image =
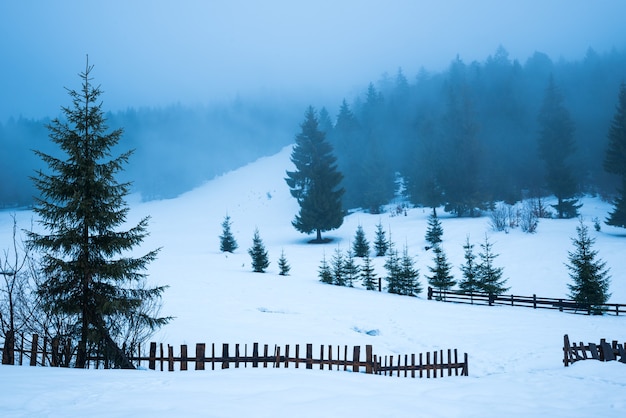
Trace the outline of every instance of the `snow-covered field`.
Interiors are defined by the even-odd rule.
[[[423,293],[418,299],[319,283],[316,271],[325,253],[328,260],[338,248],[346,251],[359,223],[373,242],[376,223],[382,222],[399,248],[405,244],[416,259],[424,289],[433,254],[424,250],[428,210],[409,209],[406,216],[351,214],[340,229],[324,234],[334,242],[323,245],[306,244],[310,238],[295,231],[290,223],[298,208],[283,179],[288,168],[290,147],[279,153],[227,174],[173,200],[131,203],[130,223],[150,214],[150,235],[139,252],[163,246],[159,259],[150,265],[150,279],[156,284],[167,284],[162,313],[177,318],[151,339],[168,344],[223,343],[373,345],[375,354],[406,354],[453,348],[469,353],[469,377],[446,377],[442,379],[412,379],[344,372],[297,369],[238,369],[176,372],[103,370],[77,370],[0,366],[0,417],[107,417],[128,416],[277,417],[284,416],[443,417],[622,416],[626,410],[626,365],[621,363],[579,362],[565,369],[562,363],[563,334],[569,334],[573,341],[597,342],[601,338],[626,342],[626,316],[593,317],[524,308],[471,306],[428,301]],[[536,235],[523,234],[519,229],[498,233],[491,231],[489,218],[459,219],[442,215],[443,246],[459,280],[466,235],[478,247],[488,233],[512,294],[567,298],[569,277],[565,265],[578,220],[541,220]],[[594,247],[612,270],[611,302],[626,303],[626,231],[603,225],[601,233],[594,230],[592,218],[604,219],[611,205],[596,198],[584,198],[582,216],[596,242]],[[255,226],[259,230],[272,262],[266,274],[252,273],[248,251]],[[220,223],[228,212],[239,247],[234,255],[219,252]],[[10,212],[0,212],[0,238],[7,244],[11,226]],[[292,269],[289,276],[278,276],[277,261],[283,249]],[[16,213],[20,227],[27,227],[33,215],[27,211]],[[384,275],[383,259],[375,259],[378,276]]]

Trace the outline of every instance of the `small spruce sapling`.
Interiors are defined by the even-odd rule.
[[[367,290],[376,290],[377,284],[377,277],[375,273],[374,268],[371,263],[371,259],[367,253],[363,260],[363,264],[360,271],[363,285]]]
[[[345,278],[345,282],[348,287],[353,287],[353,282],[358,278],[360,271],[360,267],[355,263],[355,259],[354,254],[349,248],[343,261],[343,273]]]
[[[415,296],[421,293],[422,289],[419,283],[419,270],[415,266],[414,259],[408,254],[408,246],[405,244],[403,251],[403,255],[400,261],[401,292],[401,294],[412,296]]]
[[[387,253],[390,248],[390,244],[385,235],[385,230],[384,232],[382,224],[383,223],[379,222],[376,227],[376,232],[374,245],[376,257],[384,257]]]
[[[479,254],[481,261],[478,267],[478,275],[477,277],[480,289],[484,292],[493,295],[500,295],[509,289],[503,286],[507,280],[502,278],[503,274],[503,267],[494,267],[494,259],[499,255],[493,253],[493,245],[489,240],[486,234],[484,243],[479,245],[482,250]]]
[[[230,216],[226,215],[222,224],[222,235],[220,235],[220,251],[233,253],[238,247],[238,245],[232,233],[231,228],[232,224]]]
[[[440,291],[446,291],[453,287],[456,283],[451,272],[451,266],[448,261],[445,253],[440,245],[436,245],[434,248],[434,259],[435,265],[427,267],[432,274],[433,275],[427,276],[429,284]]]
[[[264,273],[267,268],[270,264],[267,251],[259,234],[258,228],[256,228],[254,232],[253,241],[253,245],[248,251],[248,252],[252,259],[253,272]]]
[[[478,279],[478,265],[476,262],[476,256],[473,251],[474,245],[470,243],[469,236],[468,236],[463,247],[464,251],[464,255],[465,263],[459,267],[463,277],[459,283],[459,286],[462,292],[470,294],[472,303],[473,303],[473,293],[482,291]]]
[[[281,255],[278,261],[279,273],[279,275],[286,276],[287,276],[290,270],[291,270],[291,266],[289,265],[285,255],[284,250],[281,250]]]
[[[436,214],[435,209],[433,211],[429,216],[428,221],[428,225],[425,237],[425,239],[432,247],[436,246],[442,242],[443,229],[441,223]]]
[[[364,230],[360,224],[357,228],[355,236],[355,240],[352,248],[354,252],[354,256],[357,257],[362,258],[369,254],[370,249],[370,245],[365,236]]]
[[[319,276],[321,282],[328,284],[332,284],[333,282],[333,274],[324,254],[323,258],[318,271],[318,278]]]
[[[335,252],[331,260],[331,266],[330,266],[333,278],[333,284],[340,286],[346,286],[346,280],[344,270],[344,259],[343,254],[339,248],[336,248]]]
[[[572,239],[575,249],[575,251],[568,252],[569,262],[566,266],[570,272],[569,274],[574,284],[567,284],[570,291],[570,297],[577,302],[588,307],[590,311],[595,314],[601,314],[603,311],[596,306],[606,303],[611,295],[608,292],[610,281],[609,270],[606,266],[606,262],[596,259],[598,252],[592,249],[595,240],[589,236],[588,229],[581,221],[579,225],[576,229],[578,238]]]

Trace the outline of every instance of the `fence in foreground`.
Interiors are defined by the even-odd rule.
[[[141,354],[141,345],[135,355],[130,354],[129,359],[138,367],[147,365],[149,369],[165,371],[208,370],[248,367],[297,368],[339,370],[391,376],[405,377],[434,378],[448,376],[468,376],[468,356],[466,352],[460,358],[457,349],[440,350],[424,353],[405,355],[390,355],[380,356],[373,353],[372,345],[366,345],[363,351],[361,346],[355,346],[350,349],[347,345],[342,346],[320,345],[319,351],[315,350],[313,344],[281,346],[255,343],[251,344],[221,344],[221,351],[220,345],[200,343],[195,345],[195,351],[191,354],[186,344],[181,345],[178,356],[174,354],[174,346],[151,342],[147,356]],[[13,364],[36,366],[71,367],[76,352],[58,339],[39,338],[35,333],[30,340],[21,335],[12,354]],[[108,368],[105,358],[90,356],[86,367],[95,368]]]
[[[622,363],[626,363],[626,342],[621,344],[616,341],[612,341],[612,343],[608,343],[605,339],[601,339],[599,344],[593,343],[584,344],[583,342],[576,343],[576,342],[571,343],[567,334],[564,334],[564,345],[563,349],[564,353],[564,366],[567,367],[574,362],[582,360],[593,359],[603,361],[612,361],[616,360]]]

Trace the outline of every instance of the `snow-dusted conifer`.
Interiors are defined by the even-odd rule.
[[[279,273],[279,275],[286,276],[289,272],[291,268],[291,266],[289,265],[285,255],[284,250],[281,250],[281,255],[278,261]]]
[[[370,245],[365,236],[364,230],[360,224],[356,229],[355,240],[353,246],[354,256],[357,257],[362,258],[369,254],[370,249]]]
[[[258,228],[255,228],[253,239],[253,243],[252,247],[248,251],[248,252],[252,259],[252,266],[254,272],[264,273],[267,268],[270,264],[267,251],[266,250],[262,240],[260,237]]]
[[[232,223],[229,215],[227,214],[224,219],[222,223],[222,235],[220,235],[220,251],[233,253],[238,247],[238,245],[232,233],[231,228]]]

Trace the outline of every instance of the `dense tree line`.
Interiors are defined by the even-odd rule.
[[[615,192],[618,180],[603,170],[603,163],[607,147],[610,122],[615,110],[619,88],[626,72],[626,53],[613,51],[601,55],[590,49],[583,60],[574,62],[554,61],[538,51],[524,63],[509,59],[506,49],[501,47],[483,62],[465,63],[457,56],[446,71],[435,73],[422,71],[410,81],[400,69],[394,77],[385,76],[351,103],[343,101],[335,118],[321,124],[335,148],[340,171],[344,174],[344,208],[364,208],[374,213],[393,198],[401,178],[411,203],[433,208],[444,205],[446,210],[460,216],[475,215],[495,201],[516,202],[526,197],[557,195],[559,200],[557,211],[560,216],[573,216],[576,211],[576,195],[583,192],[610,194]],[[560,126],[551,126],[556,115],[561,118]]]

